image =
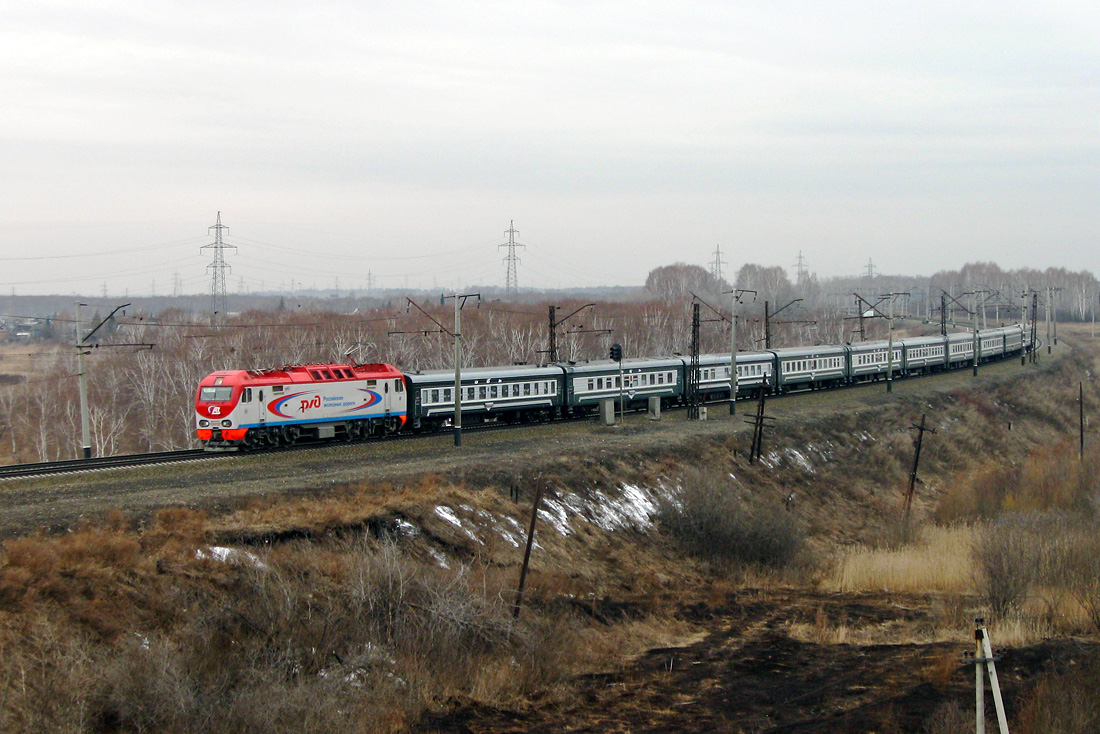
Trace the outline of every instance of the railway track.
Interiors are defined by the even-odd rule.
[[[214,451],[195,449],[113,456],[0,466],[0,481],[11,479],[66,474],[81,472],[196,461],[206,459],[221,459],[258,453],[268,455],[345,445],[340,440],[302,443],[290,446],[264,449],[258,452]],[[513,424],[498,423],[470,424],[463,428],[463,432],[482,432],[511,428]],[[371,439],[370,443],[375,443],[415,438],[426,434],[406,434]],[[578,417],[572,417],[558,422],[582,420]]]
[[[25,464],[19,464],[0,467],[0,480],[35,476],[61,474],[87,471],[199,460],[219,456],[200,449],[192,449],[142,454],[114,456]]]

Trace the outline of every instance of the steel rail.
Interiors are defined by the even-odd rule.
[[[60,474],[111,468],[121,468],[155,464],[170,463],[216,457],[218,455],[199,449],[192,449],[140,454],[124,455],[34,463],[29,463],[0,466],[0,479],[5,479],[54,474]]]

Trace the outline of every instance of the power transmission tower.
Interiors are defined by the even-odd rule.
[[[723,274],[722,267],[728,263],[721,258],[720,246],[716,246],[716,250],[714,252],[714,258],[710,265],[711,265],[711,274],[717,282],[723,280]]]
[[[220,210],[217,215],[216,224],[208,229],[214,231],[215,242],[204,246],[200,250],[212,249],[214,254],[214,260],[206,269],[212,273],[211,298],[211,318],[215,321],[223,317],[227,311],[226,276],[232,269],[225,262],[224,253],[226,249],[237,250],[235,246],[225,244],[223,238],[223,231],[229,228],[221,224]]]
[[[508,242],[499,245],[498,248],[503,247],[507,247],[507,254],[503,261],[507,264],[506,285],[506,291],[510,294],[514,294],[518,293],[518,288],[517,265],[520,259],[516,256],[515,247],[525,247],[525,245],[515,242],[515,235],[519,234],[514,228],[514,220],[510,220],[510,228],[505,233],[508,237]]]
[[[805,260],[801,250],[799,251],[796,262],[796,283],[798,286],[802,285],[806,277]]]
[[[869,281],[873,282],[875,275],[875,270],[872,259],[869,258],[866,268],[866,274]]]

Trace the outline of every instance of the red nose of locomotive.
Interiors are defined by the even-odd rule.
[[[233,428],[233,421],[230,415],[235,407],[240,393],[226,376],[219,376],[215,373],[209,376],[200,384],[196,398],[195,408],[197,416],[197,436],[201,441],[221,440],[223,432]]]

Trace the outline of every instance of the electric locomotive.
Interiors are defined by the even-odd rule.
[[[352,440],[395,433],[404,425],[407,417],[407,395],[401,372],[390,364],[311,364],[259,371],[234,370],[213,372],[199,383],[195,405],[198,438],[211,450],[246,449],[287,445],[310,439],[334,439]]]

